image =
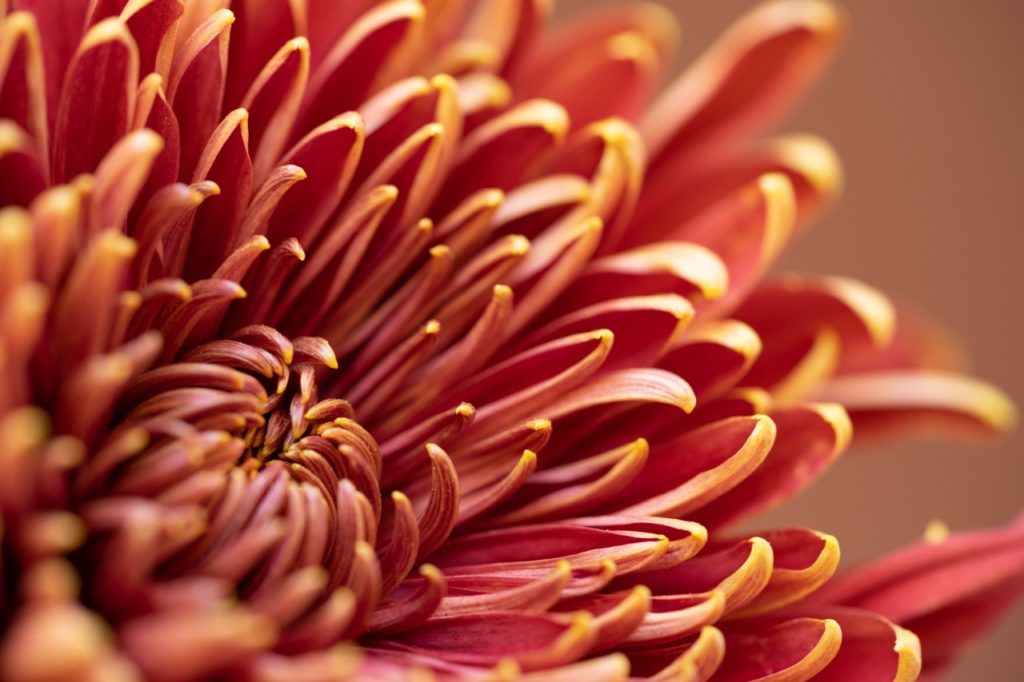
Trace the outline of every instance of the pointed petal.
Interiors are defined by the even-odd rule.
[[[555,103],[545,100],[531,100],[521,104],[480,126],[465,137],[445,185],[440,208],[444,212],[475,191],[484,188],[493,188],[506,191],[518,184],[538,163],[542,157],[562,141],[568,127],[568,119],[564,109]],[[494,159],[500,159],[502,163],[495,163]]]
[[[673,294],[612,299],[570,312],[553,320],[514,345],[519,348],[528,347],[555,338],[594,329],[609,329],[614,335],[615,341],[612,352],[603,367],[603,371],[655,365],[674,343],[692,317],[693,309],[685,299]]]
[[[655,595],[670,595],[705,593],[715,589],[721,590],[725,597],[727,613],[739,609],[754,599],[769,583],[773,565],[773,552],[770,543],[763,538],[753,537],[736,542],[729,547],[710,550],[678,565],[651,571],[642,571],[615,580],[613,587],[618,588],[640,584],[647,585]]]
[[[93,171],[114,142],[127,133],[134,113],[136,90],[139,79],[138,49],[126,26],[119,19],[108,19],[92,27],[84,38],[68,68],[67,87],[63,90],[55,128],[52,171],[55,182],[63,182],[81,173]]]
[[[299,117],[297,132],[301,134],[344,111],[356,109],[374,89],[378,78],[388,67],[388,56],[399,54],[403,44],[415,34],[414,28],[423,20],[424,9],[421,3],[410,0],[399,1],[378,5],[359,18],[331,48],[322,61],[314,66],[305,102]]]
[[[284,155],[284,162],[304,168],[310,179],[284,196],[267,228],[268,238],[275,242],[293,236],[309,247],[313,244],[338,206],[351,180],[362,151],[364,135],[362,121],[358,115],[350,112],[332,119],[314,129]]]
[[[306,87],[309,74],[309,44],[307,39],[299,37],[289,40],[270,59],[256,77],[241,101],[241,106],[250,112],[250,131],[254,163],[254,171],[257,181],[261,181],[278,162],[290,137]]]
[[[772,574],[767,585],[754,600],[729,616],[737,618],[744,618],[773,611],[802,599],[824,585],[833,575],[838,565],[840,557],[839,545],[835,538],[826,534],[805,529],[796,528],[770,531],[758,534],[772,544],[773,558]]]

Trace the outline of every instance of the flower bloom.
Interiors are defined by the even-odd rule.
[[[757,138],[820,73],[841,38],[837,10],[818,1],[774,1],[741,20],[691,68],[658,94],[677,37],[665,12],[640,2],[614,4],[547,32],[544,0],[0,0],[0,575],[0,678],[14,682],[110,680],[552,680],[909,680],[940,667],[1024,588],[1022,524],[920,545],[825,586],[840,561],[836,538],[802,527],[743,534],[729,528],[807,487],[857,437],[939,428],[998,433],[1013,422],[1013,408],[997,390],[963,375],[943,332],[862,283],[837,277],[762,276],[781,249],[837,195],[838,162],[824,141],[805,135]]]

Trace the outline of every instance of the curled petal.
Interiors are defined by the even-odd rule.
[[[778,432],[773,447],[757,470],[724,496],[701,509],[694,517],[712,528],[734,523],[791,498],[816,480],[846,448],[852,436],[851,421],[841,406],[833,403],[809,403],[788,408],[772,410],[770,414]]]
[[[725,657],[725,640],[720,630],[709,625],[702,628],[697,638],[676,658],[655,673],[650,679],[660,682],[681,679],[697,682],[705,682],[711,679]],[[658,658],[641,651],[632,659],[634,664],[649,665],[655,662]]]
[[[746,617],[775,610],[785,605],[799,601],[826,583],[832,577],[838,565],[840,556],[838,541],[830,535],[803,529],[774,530],[760,535],[772,545],[773,557],[772,575],[767,585],[754,600],[730,617]]]
[[[380,549],[380,563],[384,572],[382,576],[382,594],[386,594],[399,585],[414,564],[419,550],[419,527],[409,499],[402,492],[394,491],[391,496],[394,512],[394,525],[390,532],[382,536],[378,541]]]
[[[379,78],[389,65],[386,55],[401,55],[400,45],[414,35],[413,28],[423,20],[424,9],[421,3],[408,0],[394,2],[378,5],[357,20],[333,46],[321,61],[315,65],[299,119],[298,133],[302,134],[343,111],[355,109],[374,88]]]
[[[311,245],[315,242],[347,190],[363,149],[364,133],[362,121],[357,113],[349,112],[335,117],[313,129],[284,154],[285,162],[303,168],[310,178],[285,195],[267,226],[267,235],[273,242],[296,236],[304,245]]]
[[[235,20],[234,14],[226,9],[218,9],[203,20],[185,40],[176,54],[168,80],[167,95],[180,124],[182,157],[180,166],[181,178],[191,177],[199,162],[199,157],[220,119],[226,76],[230,30]]]
[[[651,571],[643,571],[616,579],[614,586],[619,587],[638,584],[648,585],[655,595],[671,595],[704,593],[716,589],[721,590],[725,598],[727,612],[736,610],[753,600],[766,586],[770,580],[773,564],[773,551],[770,543],[763,538],[753,537],[738,542],[727,548],[709,551],[678,565]]]
[[[436,612],[444,597],[446,589],[446,582],[442,572],[428,564],[419,568],[420,578],[408,589],[400,585],[371,615],[367,623],[368,631],[378,633],[388,633],[411,630],[424,622]]]
[[[789,616],[808,616],[835,620],[842,628],[842,643],[839,653],[825,669],[817,674],[815,680],[836,681],[854,679],[869,679],[890,680],[894,682],[911,682],[919,677],[922,667],[922,654],[921,645],[917,635],[870,611],[840,607],[809,607],[797,606],[784,611]]]
[[[658,362],[659,366],[673,372],[686,379],[690,383],[702,404],[732,388],[747,374],[761,352],[762,346],[760,338],[752,328],[736,320],[722,319],[706,321],[688,329],[685,334],[665,357]]]
[[[532,100],[523,103],[474,130],[464,140],[444,189],[443,206],[448,208],[480,188],[494,188],[506,191],[517,185],[542,157],[561,142],[568,128],[567,114],[561,106],[546,100]],[[491,159],[502,158],[502,163],[494,164]]]
[[[503,589],[482,590],[478,592],[471,591],[464,580],[460,583],[461,593],[446,596],[442,601],[436,615],[443,616],[489,612],[497,610],[516,610],[530,612],[544,612],[559,600],[572,575],[572,568],[568,561],[559,561],[549,573],[535,580],[516,586]]]
[[[450,576],[498,571],[549,571],[560,560],[568,560],[573,567],[594,565],[610,559],[620,574],[636,571],[656,561],[668,552],[671,544],[670,539],[658,531],[606,529],[569,522],[529,526],[519,526],[507,529],[472,534],[449,541],[435,557],[435,562]],[[692,545],[700,545],[699,537],[685,534],[681,540]]]
[[[613,502],[643,468],[649,453],[647,441],[640,439],[625,446],[569,464],[544,470],[530,477],[519,494],[509,500],[507,509],[489,518],[486,524],[500,526],[573,516]]]
[[[693,302],[720,297],[728,288],[728,272],[720,257],[712,250],[699,244],[673,241],[655,243],[603,257],[592,262],[566,292],[556,309],[575,309],[614,296],[643,296],[665,293],[674,293]]]
[[[655,444],[646,465],[617,502],[623,505],[621,513],[678,516],[688,515],[731,490],[752,474],[768,454],[776,440],[776,426],[769,417],[759,416],[748,418],[740,417],[715,423],[685,434],[669,443]]]
[[[431,462],[431,489],[429,501],[417,519],[420,527],[420,543],[418,556],[420,560],[428,556],[443,544],[454,527],[459,513],[460,497],[458,476],[454,466],[446,453],[438,445],[428,444],[427,449]]]
[[[832,619],[796,618],[771,627],[730,628],[725,630],[728,655],[716,673],[714,680],[730,681],[765,680],[792,682],[802,682],[813,678],[830,664],[839,652],[843,638],[842,630],[838,622]]]
[[[251,113],[250,129],[252,146],[255,151],[253,156],[255,176],[258,182],[262,180],[278,160],[290,136],[307,83],[309,72],[309,41],[301,37],[288,40],[263,68],[241,101],[241,106]]]
[[[556,319],[526,337],[517,347],[528,347],[547,340],[593,329],[608,329],[614,334],[615,342],[611,354],[603,366],[603,371],[653,365],[672,347],[692,317],[693,309],[685,299],[673,294],[661,295],[614,299],[595,304],[569,313]]]

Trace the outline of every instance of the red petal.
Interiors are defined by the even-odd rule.
[[[798,618],[768,628],[752,626],[732,628],[725,630],[728,655],[714,677],[714,681],[731,682],[760,680],[776,682],[801,682],[812,679],[834,659],[840,650],[843,634],[839,624],[832,619]]]
[[[351,180],[362,151],[364,134],[361,120],[356,113],[347,113],[330,120],[309,133],[284,155],[284,162],[303,168],[309,177],[308,180],[285,195],[267,228],[268,238],[275,242],[294,236],[308,247],[314,244],[328,220],[337,208]]]
[[[850,420],[839,404],[808,404],[770,411],[778,432],[774,445],[764,461],[754,473],[724,496],[703,508],[694,517],[712,527],[718,527],[736,522],[792,498],[821,475],[849,443],[852,433]]]
[[[672,350],[658,363],[660,367],[684,377],[693,388],[701,404],[719,396],[736,385],[747,373],[761,352],[761,342],[756,332],[746,324],[731,319],[720,319],[699,323],[688,329]]]
[[[835,51],[842,29],[842,18],[833,6],[822,2],[775,2],[757,8],[735,24],[661,96],[644,118],[642,125],[645,139],[655,159],[692,155],[703,149],[755,134],[771,124],[816,79]]]
[[[939,431],[956,435],[988,435],[1002,433],[1011,429],[1016,420],[1016,409],[1008,397],[998,389],[984,382],[962,375],[936,371],[885,370],[840,376],[832,379],[815,392],[815,398],[838,401],[848,408],[858,436],[875,434],[912,433],[933,436]]]
[[[283,47],[274,54],[259,73],[242,99],[240,106],[250,112],[250,130],[254,160],[255,177],[260,182],[278,162],[292,131],[306,86],[309,74],[309,42],[304,38],[294,38],[285,43]]]
[[[785,605],[799,601],[819,588],[831,578],[837,568],[840,557],[839,545],[835,538],[829,535],[801,528],[768,531],[758,534],[772,545],[773,564],[771,577],[767,585],[754,600],[729,616],[741,618],[773,611]]]
[[[740,417],[715,423],[685,434],[669,443],[656,443],[644,468],[620,498],[622,513],[676,516],[690,515],[734,488],[753,473],[768,454],[775,440],[776,429],[772,420],[764,416],[747,418]]]
[[[127,26],[138,44],[141,74],[159,74],[164,80],[168,77],[179,21],[184,11],[184,0],[129,0],[124,6],[120,16]]]
[[[597,634],[591,618],[584,613],[568,618],[507,612],[496,612],[488,614],[444,617],[432,619],[412,632],[391,636],[383,645],[401,650],[424,654],[446,661],[477,666],[492,666],[505,659],[512,659],[522,668],[528,670],[553,668],[573,662],[582,657],[590,647]]]
[[[182,153],[179,178],[184,179],[192,176],[199,162],[200,156],[221,119],[221,111],[226,75],[229,38],[234,16],[229,10],[218,10],[197,27],[177,52],[168,81],[168,97],[180,124]]]
[[[842,629],[842,645],[838,654],[824,670],[813,679],[839,682],[846,680],[891,680],[895,682],[911,682],[917,678],[922,666],[920,642],[914,633],[898,626],[883,617],[868,611],[838,607],[797,607],[784,611],[788,615],[801,615],[836,620]]]
[[[399,1],[376,6],[358,19],[332,47],[324,59],[314,67],[306,99],[299,117],[298,133],[302,134],[339,113],[357,108],[373,90],[377,80],[389,65],[389,56],[401,53],[401,45],[416,33],[412,29],[423,20],[424,10],[421,3],[408,0]]]
[[[32,141],[32,146],[42,163],[42,176],[49,179],[49,135],[47,105],[47,84],[45,79],[43,46],[35,17],[28,12],[16,12],[0,20],[0,119],[8,119],[25,131]],[[14,180],[19,175],[5,173],[3,177]]]
[[[56,182],[64,182],[81,173],[91,172],[114,143],[127,132],[133,118],[137,84],[139,80],[138,52],[133,39],[125,25],[118,19],[108,19],[92,27],[83,40],[69,67],[56,122],[54,141],[53,175]]]
[[[648,586],[655,595],[673,595],[705,593],[717,588],[725,594],[727,612],[735,611],[755,598],[769,583],[773,565],[773,553],[770,543],[762,538],[754,537],[737,542],[730,547],[707,552],[678,565],[651,571],[642,571],[616,580],[613,585],[617,588],[639,584]]]
[[[544,100],[532,100],[523,103],[474,130],[464,139],[452,170],[444,185],[444,194],[438,208],[442,213],[450,209],[459,201],[481,188],[494,188],[506,191],[519,184],[526,174],[536,167],[542,157],[561,142],[569,125],[566,113],[558,104]]]
[[[248,149],[248,113],[240,108],[228,114],[211,136],[198,161],[193,182],[213,181],[222,192],[203,204],[198,210],[192,234],[193,244],[197,239],[203,242],[203,249],[189,248],[185,269],[186,279],[198,279],[209,276],[230,252],[240,244],[239,230],[252,192],[252,167]]]

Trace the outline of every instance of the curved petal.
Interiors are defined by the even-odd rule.
[[[884,370],[876,372],[855,373],[832,378],[813,394],[816,399],[833,400],[847,407],[858,437],[874,434],[886,435],[912,433],[933,436],[937,430],[956,435],[990,435],[1010,431],[1016,420],[1016,408],[1004,393],[990,384],[962,375],[939,371]]]
[[[842,630],[838,622],[832,619],[798,618],[769,627],[742,627],[725,629],[727,656],[713,680],[729,681],[800,682],[811,679],[829,665],[839,652],[843,638]]]
[[[770,452],[756,471],[723,496],[698,511],[694,517],[712,527],[719,527],[734,523],[789,499],[808,486],[827,469],[850,442],[852,431],[850,420],[845,411],[838,404],[805,404],[792,407],[773,410],[769,413],[777,428],[777,434]]]
[[[750,136],[772,123],[819,75],[836,49],[842,30],[842,18],[834,5],[817,1],[783,1],[764,4],[749,13],[735,24],[659,98],[641,122],[644,136],[655,160],[695,154],[703,148],[722,144],[728,140]]]

